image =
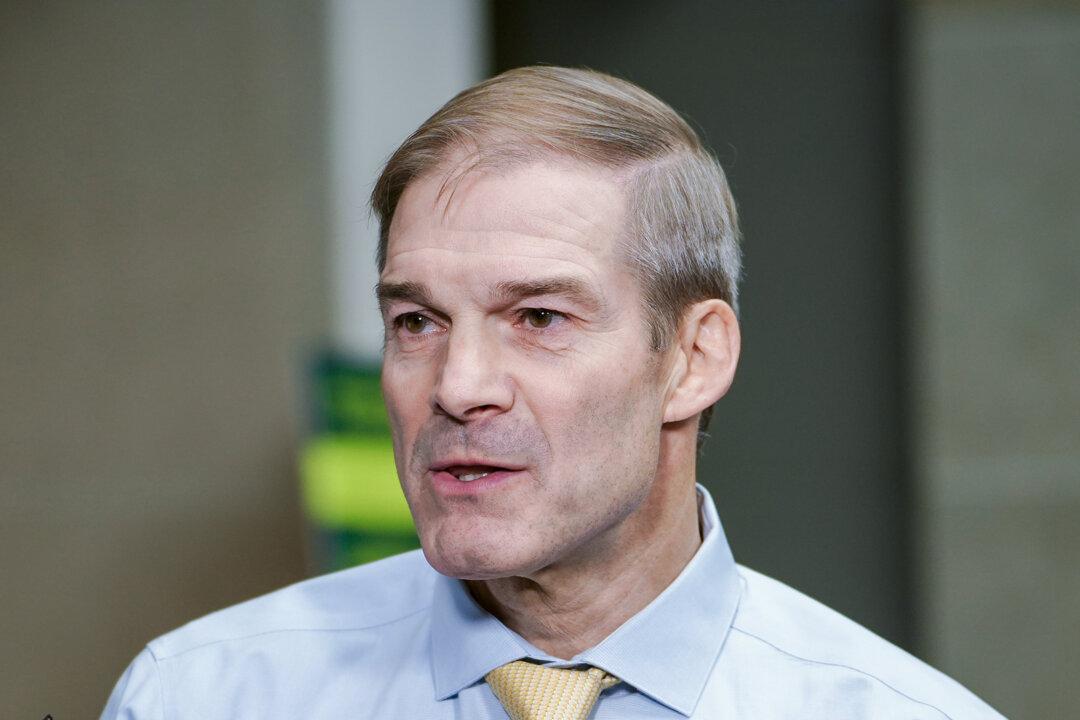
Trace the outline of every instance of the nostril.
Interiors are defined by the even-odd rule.
[[[466,416],[475,416],[500,412],[501,408],[496,405],[490,404],[469,408],[465,413]]]

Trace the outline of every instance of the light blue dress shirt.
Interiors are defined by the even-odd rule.
[[[538,650],[477,605],[459,581],[436,574],[418,551],[303,582],[205,617],[150,642],[121,677],[102,715],[103,720],[346,720],[362,718],[393,720],[505,720],[507,715],[483,679],[487,671],[519,658],[530,658],[554,666],[593,665],[621,678],[623,682],[603,692],[590,718],[597,720],[663,718],[844,720],[862,718],[881,720],[971,720],[1002,717],[963,687],[860,626],[790,588],[734,562],[710,495],[698,486],[704,541],[690,563],[661,595],[596,646],[565,662]]]

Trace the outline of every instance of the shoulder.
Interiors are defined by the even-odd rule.
[[[435,573],[419,550],[307,580],[199,618],[150,642],[147,648],[159,662],[206,646],[283,633],[365,630],[393,623],[421,613],[430,607]]]
[[[743,566],[738,567],[744,589],[732,627],[733,639],[773,665],[813,675],[816,679],[831,678],[849,694],[856,688],[862,688],[867,695],[919,709],[921,716],[958,720],[970,718],[1002,718],[999,714],[958,683],[853,621],[782,583]]]
[[[417,551],[308,580],[199,618],[150,642],[119,680],[101,718],[156,718],[209,720],[242,717],[280,718],[305,717],[320,703],[347,703],[353,706],[371,705],[390,680],[385,669],[393,663],[395,675],[410,679],[415,687],[425,665],[425,634],[417,631],[428,621],[436,573]]]

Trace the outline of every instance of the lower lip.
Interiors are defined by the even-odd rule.
[[[522,470],[499,470],[488,474],[472,481],[463,481],[447,471],[436,471],[432,473],[432,481],[437,492],[441,495],[455,497],[472,496],[492,490],[523,474]]]

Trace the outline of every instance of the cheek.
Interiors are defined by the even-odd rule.
[[[399,475],[405,477],[403,464],[407,461],[408,454],[405,449],[412,447],[423,423],[430,412],[428,399],[430,394],[424,383],[424,376],[419,368],[410,369],[385,363],[382,372],[381,389],[391,431]]]
[[[661,420],[659,400],[653,377],[640,373],[623,375],[607,372],[593,375],[580,382],[564,382],[558,409],[551,405],[547,410],[547,425],[553,433],[551,439],[559,472],[579,479],[577,486],[564,488],[571,494],[576,495],[576,489],[587,486],[591,492],[604,492],[605,488],[624,489],[629,485],[637,485],[653,476],[658,455]]]
[[[437,358],[430,352],[418,351],[411,353],[401,353],[391,354],[389,350],[383,362],[381,374],[382,390],[388,405],[392,403],[402,410],[410,408],[418,404],[423,406],[429,398],[438,369]]]

